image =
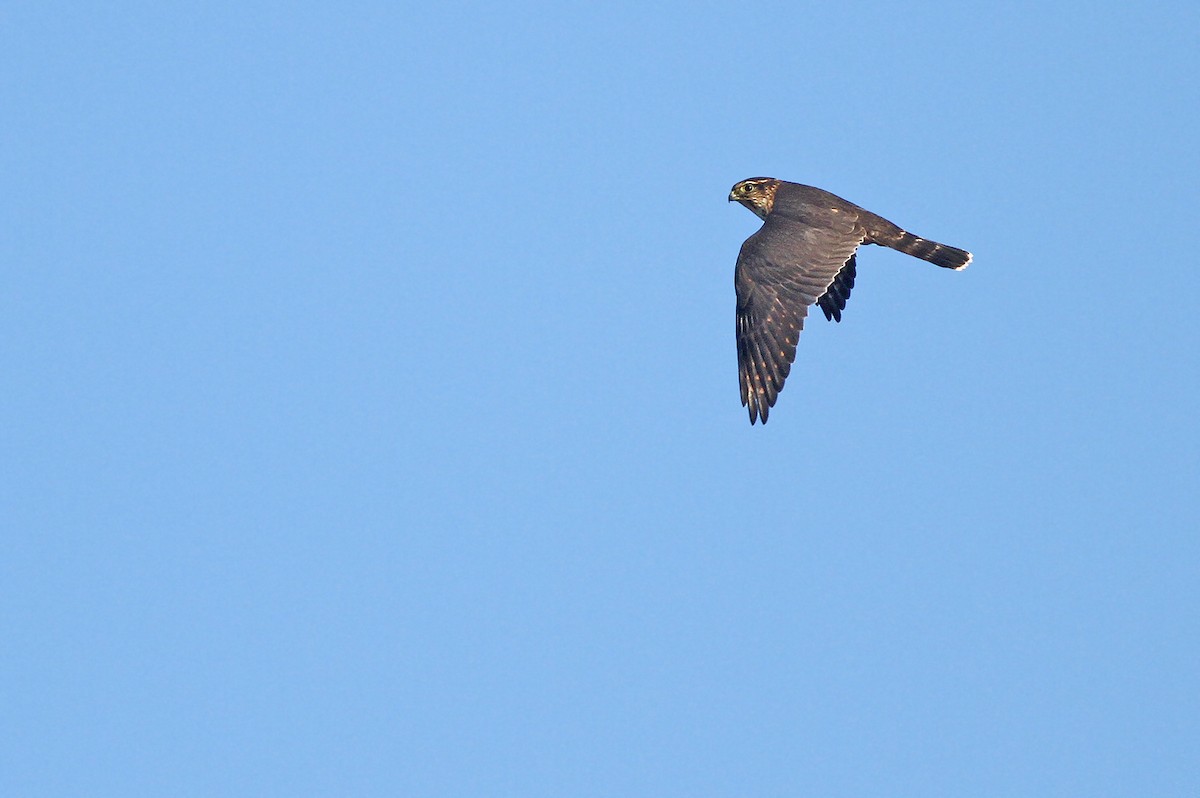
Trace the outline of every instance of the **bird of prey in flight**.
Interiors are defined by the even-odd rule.
[[[833,194],[817,188],[761,176],[738,182],[731,190],[728,200],[739,202],[765,221],[761,227],[742,244],[735,269],[736,309],[736,335],[742,404],[748,407],[751,425],[761,418],[764,425],[795,359],[797,341],[810,305],[818,304],[828,320],[839,321],[856,278],[856,251],[861,244],[878,244],[956,271],[966,268],[973,256],[969,252],[914,236],[891,222]]]

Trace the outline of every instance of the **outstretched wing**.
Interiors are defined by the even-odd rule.
[[[850,262],[863,237],[855,214],[831,210],[817,225],[770,214],[761,229],[743,243],[735,271],[735,287],[737,296],[736,331],[742,405],[747,406],[752,425],[760,417],[764,423],[784,384],[795,357],[796,346],[809,306],[825,295],[843,267],[849,267],[850,286],[855,265]],[[839,290],[841,306],[831,303],[839,315],[849,293],[848,284],[843,295]]]

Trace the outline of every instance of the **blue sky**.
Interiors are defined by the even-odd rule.
[[[0,83],[2,440],[0,595],[0,792],[5,795],[756,796],[1193,796],[1200,792],[1200,461],[1196,230],[1200,199],[1196,5],[755,4],[320,4],[12,3],[0,16]],[[751,427],[738,401],[731,273],[739,246],[759,222],[725,197],[734,181],[759,174],[822,186],[925,236],[974,251],[972,268],[955,274],[877,247],[860,253],[858,283],[840,326],[810,318],[789,383],[765,427]]]

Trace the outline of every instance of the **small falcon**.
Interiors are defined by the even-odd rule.
[[[862,243],[885,246],[959,272],[973,259],[969,252],[914,236],[891,222],[833,194],[817,188],[765,177],[745,179],[733,186],[728,200],[739,202],[765,221],[741,246],[735,270],[737,346],[742,404],[748,407],[751,425],[761,418],[764,425],[795,359],[797,341],[810,305],[818,304],[828,320],[839,321],[856,278],[856,250]]]

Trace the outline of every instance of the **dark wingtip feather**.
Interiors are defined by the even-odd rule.
[[[846,306],[850,295],[855,283],[856,273],[856,256],[852,255],[836,275],[823,294],[818,298],[817,303],[828,321],[841,322],[842,312]]]

